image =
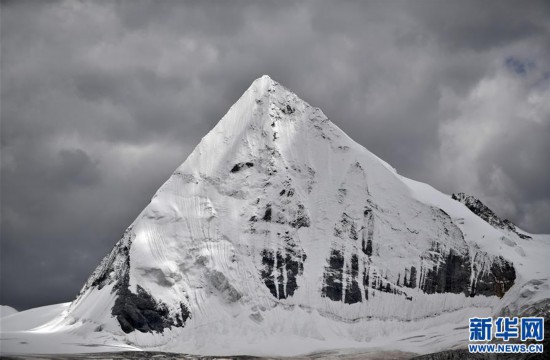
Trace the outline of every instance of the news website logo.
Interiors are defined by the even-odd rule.
[[[481,318],[475,317],[469,319],[469,342],[488,342],[494,339],[503,341],[506,343],[497,343],[469,344],[469,353],[543,353],[544,348],[542,344],[532,343],[532,341],[539,342],[544,341],[544,318],[540,317],[499,317],[495,319],[491,317]],[[521,342],[530,341],[530,343],[510,343],[510,340],[518,340],[518,338]]]

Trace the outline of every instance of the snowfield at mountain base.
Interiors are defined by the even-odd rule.
[[[500,219],[478,201],[461,193],[450,197],[425,184],[402,177],[389,165],[352,140],[321,112],[269,77],[258,78],[164,184],[87,281],[75,301],[10,314],[1,319],[1,354],[70,353],[141,350],[206,355],[296,356],[325,351],[380,353],[386,351],[422,354],[463,347],[468,342],[468,317],[506,315],[547,315],[550,302],[549,275],[550,235],[530,234]]]

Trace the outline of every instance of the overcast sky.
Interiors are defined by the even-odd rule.
[[[447,193],[463,191],[477,196],[499,214],[531,232],[550,232],[550,1],[452,1],[126,1],[1,1],[1,303],[21,309],[72,300],[93,270],[166,179],[255,79],[266,73],[323,112],[355,140],[394,166],[400,174],[428,183]]]

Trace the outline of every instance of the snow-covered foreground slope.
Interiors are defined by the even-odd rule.
[[[131,348],[202,354],[292,355],[327,349],[353,348],[402,350],[423,353],[447,349],[467,341],[467,317],[511,313],[537,313],[549,297],[548,278],[549,236],[527,234],[507,223],[495,221],[490,224],[468,209],[474,207],[461,196],[462,203],[426,185],[399,176],[394,169],[348,137],[323,114],[265,75],[252,85],[160,189],[89,279],[76,300],[56,317],[29,330],[3,329],[3,343],[4,352],[52,352],[39,341],[47,337],[49,344],[60,342],[54,352],[75,352],[78,344],[94,344],[86,351],[98,351],[118,343]]]
[[[15,308],[5,305],[0,305],[0,318],[2,318],[12,314],[17,313],[17,310]]]
[[[35,331],[36,328],[57,318],[63,315],[65,311],[69,308],[70,303],[59,304],[41,307],[19,312],[13,313],[0,319],[1,340],[0,347],[0,354],[19,353],[86,353],[92,351],[116,351],[139,350],[134,347],[123,344],[118,340],[111,339],[107,337],[95,336],[95,340],[90,341],[78,335],[69,332],[51,332],[45,333],[41,331]]]

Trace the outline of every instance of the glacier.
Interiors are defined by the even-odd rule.
[[[464,346],[468,339],[467,326],[469,316],[545,314],[549,311],[549,235],[529,234],[497,216],[478,200],[462,194],[449,196],[425,184],[400,176],[395,169],[349,137],[323,114],[267,75],[256,80],[162,186],[87,281],[74,302],[46,308],[38,321],[26,311],[2,317],[2,351],[10,353],[61,353],[122,350],[164,351],[208,355],[233,355],[288,356],[335,349],[361,349],[365,351],[398,350],[422,354]]]

